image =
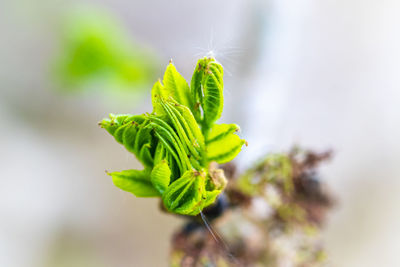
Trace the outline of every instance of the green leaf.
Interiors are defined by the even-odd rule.
[[[221,65],[214,60],[211,60],[205,68],[204,72],[204,76],[202,81],[203,93],[204,97],[203,98],[202,105],[204,116],[204,122],[207,127],[211,128],[212,124],[221,117],[223,106],[223,69]]]
[[[187,157],[184,146],[180,139],[170,125],[169,125],[164,121],[154,116],[150,116],[152,121],[149,125],[155,132],[156,137],[163,143],[168,152],[172,154],[179,165],[182,174],[190,168],[190,163]]]
[[[186,132],[190,139],[192,143],[191,145],[200,150],[198,151],[204,150],[205,145],[204,138],[204,137],[190,109],[185,106],[181,105],[174,106],[178,112],[178,117],[181,121],[184,127]]]
[[[156,189],[153,186],[150,180],[150,171],[146,169],[141,171],[137,170],[126,170],[119,172],[113,172],[109,174],[112,178],[114,185],[123,190],[129,192],[133,193],[136,197],[156,197],[160,195]]]
[[[153,167],[154,163],[154,161],[153,157],[151,153],[151,144],[147,143],[148,144],[144,144],[140,150],[138,159],[143,163],[144,167],[145,166],[150,168]]]
[[[233,133],[239,128],[233,124],[222,124],[220,125],[215,125],[211,130],[207,143],[207,157],[209,161],[215,161],[221,164],[228,162],[235,158],[240,151],[242,147],[247,141],[240,139],[240,137]]]
[[[202,85],[203,76],[204,74],[203,69],[205,68],[205,64],[204,59],[200,59],[197,63],[196,67],[193,74],[191,81],[191,85],[190,88],[192,100],[190,108],[197,122],[200,123],[202,119],[201,116],[201,112],[200,108],[202,104],[203,100]]]
[[[204,154],[204,139],[196,122],[192,114],[188,108],[177,103],[164,102],[163,106],[179,136],[179,139],[182,140],[182,144],[185,152],[194,168],[198,170],[202,169],[201,164],[201,159]],[[193,136],[196,135],[197,139]]]
[[[166,160],[162,160],[156,165],[154,167],[151,173],[151,181],[154,187],[162,194],[163,194],[166,189],[167,189],[170,182],[171,172],[171,171]]]
[[[145,126],[149,123],[148,119],[143,115],[128,115],[124,114],[118,115],[110,114],[110,119],[104,119],[100,124],[101,127],[106,129],[111,135],[113,135],[117,142],[123,144],[128,151],[135,154],[135,155],[144,165],[148,167],[152,167],[153,163],[153,159],[151,151],[153,139],[153,137],[151,134],[151,129],[147,129]]]
[[[148,120],[143,123],[143,124],[139,126],[136,136],[135,140],[134,145],[131,149],[133,149],[135,152],[136,157],[146,166],[152,168],[153,166],[153,157],[151,152],[153,135],[151,133],[151,129],[146,126],[150,125]]]
[[[160,104],[161,99],[166,98],[168,97],[165,89],[159,80],[154,85],[151,92],[152,102],[153,109],[153,113],[160,115],[164,115],[164,111],[161,105]]]
[[[115,140],[119,143],[123,144],[123,135],[128,125],[126,124],[121,125],[118,129],[115,130],[115,131],[113,135],[114,135]]]
[[[120,127],[121,127],[122,123],[129,115],[123,114],[119,115],[115,115],[111,113],[112,114],[109,114],[110,119],[103,119],[99,124],[102,128],[106,129],[111,135],[114,135],[115,131]]]
[[[124,132],[124,128],[127,126],[133,126],[135,127],[145,122],[146,118],[142,115],[135,115],[121,114],[117,115],[111,114],[109,115],[110,119],[103,119],[99,124],[102,128],[106,129],[110,134],[114,136],[117,141],[118,142],[123,144],[124,143],[123,136]]]
[[[164,193],[162,197],[165,206],[168,210],[179,214],[190,215],[197,215],[201,211],[203,204],[204,199],[206,198],[205,193],[205,174],[201,172],[195,171],[187,171],[184,175],[172,183],[170,185]]]
[[[167,152],[164,146],[161,142],[158,142],[156,148],[154,155],[154,165],[156,165],[166,158],[167,156]]]
[[[122,135],[122,142],[125,147],[129,152],[133,153],[137,153],[137,152],[134,145],[135,143],[136,138],[138,130],[138,124],[133,121],[132,122],[127,124],[125,127],[120,127],[125,130],[124,131]]]
[[[211,143],[219,141],[225,138],[229,135],[233,133],[238,132],[240,131],[240,127],[238,125],[234,124],[215,124],[212,128],[208,136],[207,141],[206,140],[207,145]]]
[[[163,79],[163,83],[165,88],[168,93],[168,96],[172,96],[173,99],[179,103],[186,106],[191,106],[191,102],[190,91],[189,87],[186,81],[182,75],[176,70],[175,66],[171,63],[167,66]]]
[[[174,108],[173,106],[172,106],[167,102],[162,101],[162,105],[164,109],[164,110],[168,117],[171,124],[174,128],[178,135],[177,140],[181,140],[182,142],[182,146],[183,150],[187,155],[188,151],[188,138],[185,132],[181,123],[176,116],[176,113],[173,112]]]
[[[181,176],[179,167],[175,159],[171,154],[165,147],[162,142],[158,142],[156,150],[154,154],[154,166],[156,166],[162,161],[166,161],[171,173],[170,178],[171,182],[175,180]]]
[[[171,154],[167,152],[166,155],[165,159],[168,161],[168,164],[171,171],[171,182],[175,181],[177,179],[182,175],[180,171],[179,166],[177,162]]]

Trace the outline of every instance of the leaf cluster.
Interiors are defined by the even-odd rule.
[[[171,62],[167,67],[162,81],[157,81],[151,91],[153,111],[142,115],[110,114],[110,119],[105,119],[99,124],[104,128],[120,143],[130,152],[134,154],[144,166],[144,170],[128,170],[110,173],[116,186],[139,197],[161,197],[167,210],[171,212],[187,215],[196,215],[204,208],[213,203],[226,185],[226,181],[223,171],[214,167],[210,162],[225,163],[231,161],[241,150],[246,141],[235,134],[239,130],[239,126],[235,124],[215,124],[222,114],[223,106],[223,68],[214,58],[206,57],[198,61],[191,80],[190,86]]]

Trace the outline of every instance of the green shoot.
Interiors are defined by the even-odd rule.
[[[215,124],[221,116],[223,108],[223,68],[214,58],[206,57],[199,60],[194,71],[190,86],[171,62],[168,66],[162,81],[157,81],[154,85],[152,91],[152,100],[153,110],[152,114],[134,115],[116,115],[110,114],[110,118],[100,122],[101,127],[106,129],[110,134],[130,152],[134,154],[143,165],[144,170],[130,170],[109,173],[112,177],[114,185],[139,197],[161,197],[165,207],[170,212],[187,215],[197,215],[206,207],[212,204],[224,189],[227,183],[223,171],[215,168],[211,162],[222,164],[230,161],[235,158],[246,141],[235,134],[240,128],[235,124]]]

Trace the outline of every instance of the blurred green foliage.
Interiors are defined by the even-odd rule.
[[[55,61],[55,69],[57,81],[61,86],[64,91],[82,91],[94,88],[109,91],[126,93],[135,91],[139,91],[150,85],[157,75],[157,60],[152,51],[146,47],[141,46],[129,38],[129,33],[124,28],[107,10],[86,7],[73,10],[67,13],[61,31],[61,41],[59,54]]]

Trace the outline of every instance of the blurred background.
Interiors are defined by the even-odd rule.
[[[323,178],[339,201],[330,216],[324,234],[330,265],[335,266],[400,266],[400,209],[400,163],[399,121],[400,103],[400,32],[399,2],[394,0],[301,0],[159,1],[95,0],[91,1],[1,0],[0,5],[0,160],[0,267],[51,267],[68,266],[81,267],[167,266],[170,235],[182,222],[179,218],[159,212],[157,200],[137,198],[116,188],[105,172],[139,167],[138,161],[96,124],[110,113],[142,113],[151,109],[150,90],[153,83],[161,76],[170,58],[185,78],[190,78],[197,58],[212,52],[225,68],[225,108],[222,121],[241,124],[241,136],[250,142],[236,161],[242,169],[267,152],[285,151],[295,144],[317,150],[331,148],[335,151],[335,158],[322,169]]]

